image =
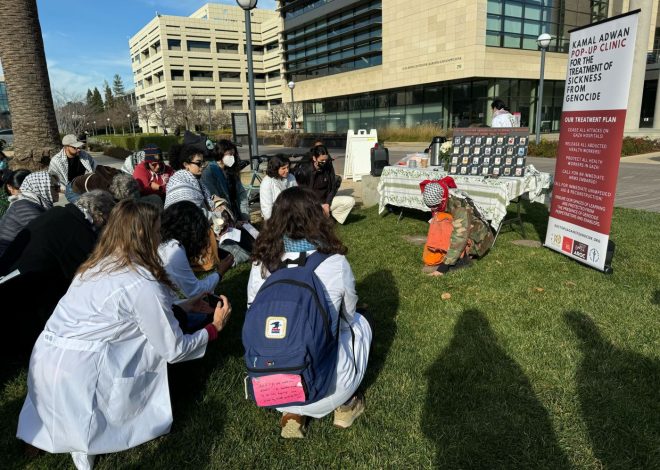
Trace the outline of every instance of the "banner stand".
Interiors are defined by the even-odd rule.
[[[544,246],[608,274],[613,273],[612,262],[615,244],[609,240],[632,73],[639,9],[570,31],[568,61],[551,207]]]

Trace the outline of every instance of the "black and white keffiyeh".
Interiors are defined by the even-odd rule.
[[[49,209],[53,207],[53,200],[51,190],[51,176],[46,170],[29,174],[24,180],[19,188],[21,192],[19,197],[23,199],[27,199],[39,204],[46,209]]]
[[[166,197],[164,207],[166,208],[175,203],[186,200],[192,202],[202,209],[208,214],[213,207],[213,203],[210,193],[204,184],[190,172],[186,169],[175,172],[170,178],[166,187]]]

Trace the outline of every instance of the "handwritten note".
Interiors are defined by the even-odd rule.
[[[265,407],[274,406],[295,402],[304,402],[306,398],[301,376],[293,374],[276,374],[272,375],[252,378],[252,382],[254,395],[257,405]]]

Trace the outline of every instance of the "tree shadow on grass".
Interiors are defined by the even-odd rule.
[[[577,375],[579,396],[583,417],[588,427],[594,454],[604,468],[660,468],[660,399],[658,393],[660,385],[660,361],[648,358],[633,352],[619,349],[602,336],[591,318],[580,312],[568,312],[564,316],[567,323],[579,339],[583,357]]]
[[[366,390],[375,382],[383,367],[397,332],[396,316],[399,308],[399,294],[395,278],[389,270],[380,270],[369,275],[357,285],[357,291],[360,298],[360,302],[368,305],[367,317],[373,330],[373,335],[368,366],[361,387]]]
[[[509,357],[500,345],[486,318],[478,310],[466,310],[460,317],[454,329],[453,339],[447,348],[427,371],[428,391],[421,430],[437,445],[435,465],[439,468],[498,468],[502,469],[523,468],[549,468],[556,469],[571,468],[558,444],[547,411],[537,399],[530,383],[517,363]]]

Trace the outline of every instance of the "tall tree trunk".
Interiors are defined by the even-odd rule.
[[[0,57],[4,71],[14,134],[14,157],[11,167],[20,168],[39,169],[46,165],[51,157],[61,149],[61,145],[53,103],[37,7],[36,0],[0,0]]]

